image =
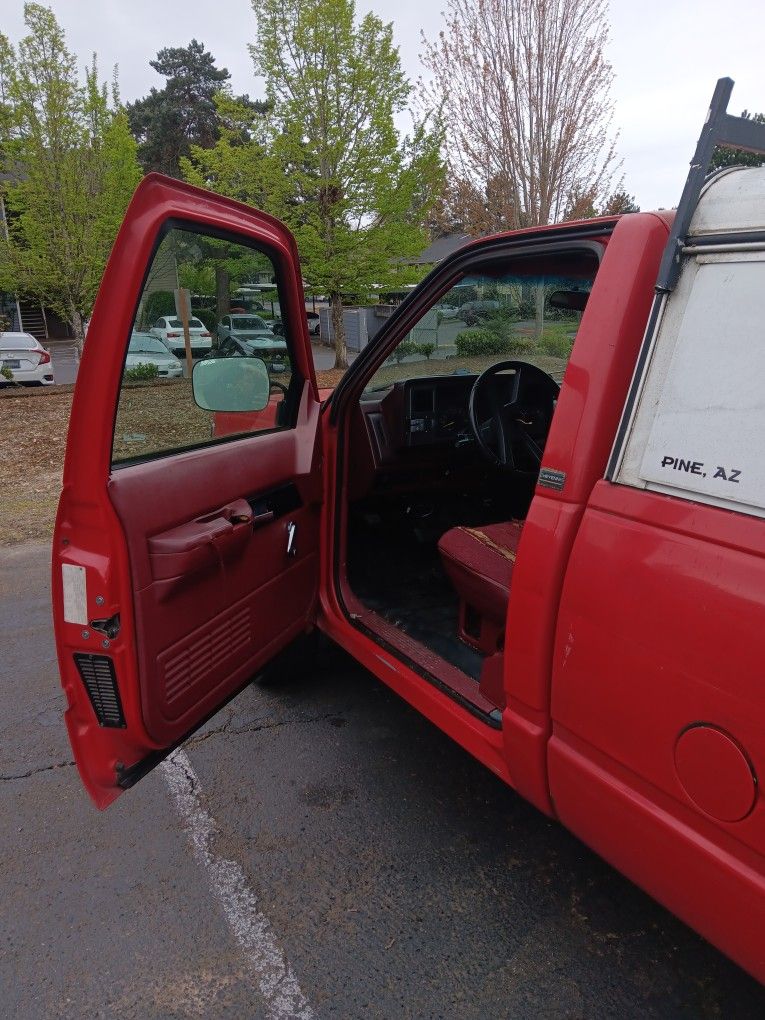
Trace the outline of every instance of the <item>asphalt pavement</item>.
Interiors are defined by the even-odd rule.
[[[50,352],[52,361],[55,384],[59,385],[72,384],[76,381],[78,365],[77,353],[74,341],[68,340],[44,340],[44,345]]]
[[[51,631],[47,545],[22,545],[1,550],[0,601],[4,653],[0,697],[0,998],[4,1017],[336,1017],[340,1018],[659,1017],[764,1017],[765,990],[558,826],[547,820],[379,683],[329,646],[293,682],[267,687],[254,684],[186,744],[180,756],[155,771],[102,815],[91,806],[78,780],[65,734]]]

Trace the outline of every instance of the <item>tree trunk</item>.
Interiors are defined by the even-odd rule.
[[[544,324],[545,288],[543,284],[539,284],[536,289],[536,316],[535,331],[537,339],[541,338],[544,328]]]
[[[216,303],[216,310],[218,319],[229,314],[231,305],[230,294],[230,275],[226,269],[222,266],[216,264],[215,269]]]
[[[72,305],[70,305],[70,324],[73,330],[75,338],[75,348],[77,362],[81,357],[85,338],[84,323],[81,313]]]
[[[335,358],[334,368],[343,370],[347,369],[348,365],[346,339],[344,325],[342,301],[340,293],[331,293],[330,298],[332,323],[334,336]]]

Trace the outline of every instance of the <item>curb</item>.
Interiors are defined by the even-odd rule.
[[[7,399],[22,399],[47,397],[72,393],[75,388],[75,384],[54,384],[50,386],[27,386],[21,385],[17,386],[9,385],[0,387],[0,400]]]

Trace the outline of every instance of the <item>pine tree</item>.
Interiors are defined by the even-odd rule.
[[[218,141],[221,122],[215,100],[218,93],[228,92],[229,70],[216,67],[215,58],[195,38],[187,47],[162,48],[149,65],[167,80],[162,89],[152,88],[147,96],[128,105],[127,110],[132,131],[139,143],[139,158],[146,171],[156,171],[175,177],[181,177],[180,161],[188,157],[193,147],[211,148]],[[256,113],[263,104],[252,104],[246,95],[235,100]]]

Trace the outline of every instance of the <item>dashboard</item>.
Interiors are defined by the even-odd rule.
[[[444,376],[410,379],[395,383],[378,394],[374,392],[364,394],[360,406],[378,458],[385,461],[406,451],[426,447],[453,447],[458,440],[471,434],[468,419],[468,403],[470,393],[477,376],[473,374],[455,376]]]
[[[451,442],[470,433],[468,418],[468,405],[469,395],[476,378],[473,374],[457,377],[422,380],[409,380],[404,384],[404,419],[405,441],[409,447]]]
[[[457,487],[474,482],[488,470],[479,454],[468,423],[468,406],[469,396],[477,374],[409,379],[395,383],[383,390],[363,393],[350,427],[350,452],[349,491],[352,498],[361,498],[373,492],[408,492]]]

